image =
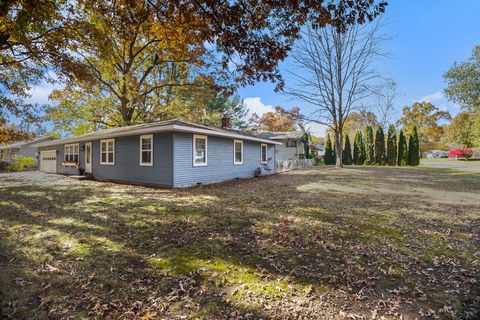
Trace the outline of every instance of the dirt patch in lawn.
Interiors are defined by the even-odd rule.
[[[474,318],[479,315],[480,221],[480,175],[434,169],[361,167],[339,170],[324,167],[295,171],[280,175],[182,190],[167,190],[89,181],[71,181],[66,178],[38,173],[2,175],[0,182],[0,314],[14,318],[179,318],[236,318],[241,319],[278,318],[375,319],[384,316],[388,318]]]

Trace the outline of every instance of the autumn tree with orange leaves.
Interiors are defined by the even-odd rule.
[[[289,110],[284,110],[281,106],[276,106],[273,111],[267,112],[260,116],[255,113],[250,117],[249,123],[252,129],[256,131],[283,132],[281,131],[295,131],[297,128],[297,123],[300,113],[299,107],[295,107]]]
[[[0,10],[2,23],[6,21],[10,27],[1,29],[0,40],[2,61],[28,62],[43,67],[34,69],[40,73],[45,70],[55,71],[66,90],[54,94],[59,109],[54,113],[61,121],[68,122],[68,118],[83,119],[88,123],[106,126],[118,126],[145,122],[161,118],[169,101],[187,91],[205,85],[231,94],[239,87],[266,80],[277,84],[277,90],[283,89],[283,80],[278,69],[278,63],[286,58],[303,25],[308,22],[317,28],[333,25],[341,31],[349,25],[369,21],[385,10],[385,1],[343,0],[335,2],[303,0],[294,2],[284,0],[273,2],[258,0],[242,0],[230,1],[214,0],[190,1],[121,0],[117,1],[48,1],[48,5],[32,7],[35,1],[3,1]],[[42,55],[23,55],[33,40]],[[18,12],[24,13],[26,23],[17,23]],[[12,114],[21,103],[14,103],[7,111]],[[20,75],[26,87],[31,78]],[[2,64],[4,71],[13,68],[13,64]],[[11,90],[1,93],[4,97],[16,93]],[[0,78],[1,85],[8,84],[8,79]],[[99,102],[92,107],[88,106],[95,101]]]

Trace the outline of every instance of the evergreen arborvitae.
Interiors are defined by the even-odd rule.
[[[361,131],[357,131],[354,140],[353,157],[353,161],[355,165],[363,165],[365,160],[365,152],[362,134]]]
[[[364,140],[365,152],[365,159],[364,164],[369,165],[371,165],[375,163],[375,155],[373,131],[371,126],[367,125],[364,130],[364,134],[363,136]]]
[[[405,137],[403,133],[403,130],[400,130],[398,142],[397,162],[398,167],[399,166],[406,166],[408,163],[408,156],[407,143]]]
[[[349,138],[348,134],[346,134],[344,150],[343,151],[343,164],[347,165],[351,165],[353,163],[352,156],[352,152]]]
[[[332,145],[329,134],[328,136],[327,134],[326,142],[324,159],[324,163],[327,165],[331,165],[335,163],[334,153],[332,146]]]
[[[408,148],[408,165],[413,166],[418,166],[420,162],[419,145],[419,140],[416,126],[412,128],[412,132],[409,137]]]
[[[393,166],[397,165],[397,147],[396,130],[394,126],[395,125],[390,125],[388,130],[387,145],[387,163],[389,166]]]
[[[379,126],[376,130],[375,133],[375,163],[378,165],[385,165],[385,138],[384,133],[382,127]]]

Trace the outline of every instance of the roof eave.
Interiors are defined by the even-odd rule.
[[[168,132],[170,131],[177,132],[202,133],[207,135],[233,138],[261,142],[270,144],[281,145],[281,143],[267,139],[256,137],[252,137],[239,134],[222,132],[210,129],[197,128],[183,125],[173,124],[168,125],[128,130],[122,132],[107,134],[95,136],[71,138],[55,140],[34,144],[31,146],[36,147],[43,147],[64,144],[112,138],[126,136],[136,135],[159,132]]]

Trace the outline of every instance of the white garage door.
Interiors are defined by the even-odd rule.
[[[57,153],[56,155],[56,150],[51,150],[53,151],[41,151],[40,154],[40,171],[46,172],[49,173],[56,173],[56,159]]]

